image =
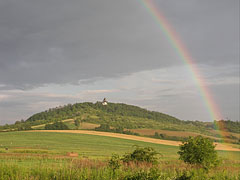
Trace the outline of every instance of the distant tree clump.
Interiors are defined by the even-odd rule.
[[[95,128],[96,131],[102,131],[107,132],[111,132],[110,126],[107,124],[100,124],[100,126]]]
[[[123,134],[133,135],[140,136],[140,134],[138,133],[133,132],[128,130],[124,130],[124,129],[123,127],[111,128],[110,127],[108,124],[100,124],[100,126],[95,128],[95,132],[96,131],[111,132]]]
[[[223,130],[226,131],[232,132],[235,133],[240,133],[240,121],[235,121],[225,120],[222,120],[218,121],[214,121],[214,128],[217,128],[218,126],[223,127]]]
[[[217,166],[219,162],[216,150],[215,151],[215,146],[213,143],[213,141],[207,138],[205,138],[201,136],[196,136],[198,137],[189,137],[183,144],[179,146],[180,150],[178,153],[180,155],[180,159],[187,163],[199,166],[204,168],[207,169]]]
[[[74,121],[74,123],[77,128],[78,129],[79,129],[81,122],[80,118],[76,118]]]
[[[19,131],[21,131],[32,130],[31,125],[27,124],[23,124],[17,127],[18,132]]]
[[[176,136],[169,136],[165,134],[160,134],[157,132],[156,131],[154,135],[151,135],[149,136],[157,139],[160,139],[171,140],[176,141],[183,141],[187,139],[186,137]]]
[[[45,127],[46,130],[68,130],[69,129],[67,125],[60,121],[61,122],[56,122],[52,124],[46,124]]]

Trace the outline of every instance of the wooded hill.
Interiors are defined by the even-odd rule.
[[[109,102],[107,106],[103,106],[101,102],[92,103],[90,102],[83,103],[69,104],[68,105],[52,108],[43,112],[37,113],[30,117],[25,121],[17,121],[15,124],[11,125],[0,126],[0,130],[7,129],[11,129],[18,128],[18,130],[25,130],[29,129],[33,126],[50,123],[67,119],[77,119],[83,122],[98,124],[106,124],[114,128],[129,129],[141,129],[145,128],[154,130],[157,129],[175,131],[186,131],[195,132],[207,135],[213,135],[210,131],[216,129],[215,123],[210,122],[192,121],[188,121],[180,120],[172,116],[158,112],[152,111],[147,110],[136,106],[119,103],[110,103]],[[223,123],[222,127],[227,131],[235,133],[240,133],[240,123],[231,121],[230,120],[226,121],[221,121],[217,123]]]

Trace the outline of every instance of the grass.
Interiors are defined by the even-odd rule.
[[[134,145],[143,146],[151,146],[164,155],[164,158],[171,159],[177,159],[177,154],[178,148],[173,146],[162,145],[131,140],[127,140],[123,139],[108,137],[92,135],[79,134],[65,133],[37,132],[9,132],[5,133],[0,133],[0,152],[5,150],[6,146],[9,150],[7,151],[10,153],[18,151],[22,151],[25,149],[39,150],[40,151],[47,150],[47,154],[59,154],[63,155],[69,152],[77,152],[81,156],[86,156],[90,157],[99,158],[109,157],[113,153],[123,154],[132,150]]]
[[[121,155],[132,150],[134,145],[142,146],[144,147],[149,146],[155,149],[163,155],[163,159],[177,159],[178,157],[177,152],[179,147],[144,142],[122,139],[118,138],[108,137],[93,135],[80,134],[64,133],[40,132],[26,132],[12,132],[0,133],[0,152],[17,153],[28,153],[51,154],[64,155],[68,152],[77,152],[80,156],[84,156],[102,158],[111,156],[113,152]],[[219,151],[219,156],[224,159],[239,160],[240,158],[240,152]],[[6,152],[5,148],[9,148]]]
[[[94,160],[88,159],[68,159],[54,158],[56,159],[35,157],[33,158],[25,157],[11,158],[10,161],[3,163],[0,162],[0,180],[13,179],[25,180],[33,179],[40,180],[56,179],[63,180],[67,179],[72,180],[72,179],[89,180],[106,180],[110,179],[115,180],[155,180],[159,179],[174,180],[184,179],[201,180],[205,179],[220,180],[225,180],[229,179],[235,180],[239,179],[239,164],[237,168],[222,166],[218,168],[211,170],[208,174],[201,169],[193,169],[185,164],[179,161],[164,161],[159,164],[154,166],[146,163],[138,164],[130,163],[132,164],[124,164],[118,169],[114,171],[108,166],[107,161]]]
[[[0,180],[11,179],[93,179],[97,180],[112,179],[123,179],[140,177],[158,175],[159,179],[176,179],[184,175],[184,171],[189,176],[192,174],[195,180],[197,175],[203,179],[217,179],[215,180],[232,179],[236,180],[240,177],[239,173],[240,169],[240,152],[218,151],[219,156],[222,160],[221,166],[211,171],[206,176],[197,170],[192,169],[178,159],[178,147],[143,142],[109,137],[82,134],[41,132],[8,132],[4,133],[0,133]],[[134,149],[133,144],[144,147],[148,146],[153,147],[164,156],[160,159],[160,164],[156,167],[157,171],[151,170],[152,165],[146,164],[126,164],[114,173],[107,165],[107,161],[112,154],[115,153],[122,155],[127,152],[130,152]],[[80,156],[74,158],[66,156],[67,152],[77,152]]]

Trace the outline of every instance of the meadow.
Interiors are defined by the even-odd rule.
[[[133,145],[144,146],[150,146],[162,153],[165,158],[172,159],[177,159],[177,154],[178,148],[174,146],[169,146],[150,143],[138,141],[109,137],[92,135],[82,134],[63,133],[41,132],[37,132],[20,131],[16,132],[12,132],[0,133],[0,152],[9,153],[24,153],[28,151],[36,154],[38,151],[40,154],[59,155],[66,155],[67,152],[75,152],[79,154],[79,156],[93,158],[98,158],[102,159],[110,156],[115,153],[122,155],[126,152],[129,152],[134,149]],[[8,150],[4,150],[7,146]]]
[[[76,179],[146,179],[177,179],[190,177],[193,179],[238,179],[240,168],[240,152],[222,151],[217,151],[222,161],[221,165],[206,174],[200,169],[195,169],[179,160],[178,159],[178,147],[144,142],[124,139],[94,135],[50,132],[29,132],[10,132],[0,133],[0,179]],[[161,153],[158,166],[146,163],[134,164],[122,164],[121,168],[114,171],[108,166],[108,161],[113,153],[121,155],[133,151],[135,145],[142,147],[153,147],[157,152]],[[69,152],[77,153],[79,157],[68,157]]]

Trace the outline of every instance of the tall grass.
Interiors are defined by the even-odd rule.
[[[51,179],[60,180],[105,180],[142,180],[153,180],[162,179],[175,180],[194,179],[192,180],[209,179],[224,180],[229,179],[236,180],[240,178],[239,169],[239,161],[226,161],[227,164],[223,164],[218,168],[213,169],[208,173],[201,169],[196,169],[177,160],[162,161],[157,165],[153,165],[150,163],[128,163],[122,164],[121,168],[113,171],[113,169],[108,166],[107,160],[101,160],[82,158],[71,158],[55,157],[31,156],[33,157],[25,156],[21,156],[17,157],[1,157],[0,162],[0,180],[47,180]]]

